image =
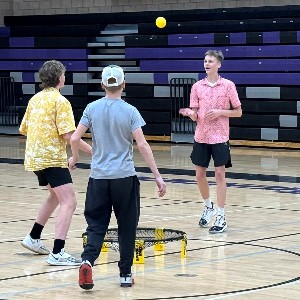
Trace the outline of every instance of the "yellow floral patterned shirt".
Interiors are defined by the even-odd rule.
[[[29,102],[24,116],[19,129],[20,133],[27,136],[25,154],[25,162],[24,160],[25,169],[29,171],[36,171],[51,167],[60,167],[67,168],[67,156],[66,147],[67,143],[61,135],[67,133],[74,131],[76,129],[75,124],[74,117],[71,105],[67,99],[60,94],[59,90],[52,88],[46,88],[32,97]]]

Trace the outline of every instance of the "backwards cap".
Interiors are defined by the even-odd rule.
[[[112,87],[121,85],[124,81],[124,73],[122,68],[116,65],[110,65],[106,67],[105,67],[102,72],[102,84],[103,84],[107,87]]]

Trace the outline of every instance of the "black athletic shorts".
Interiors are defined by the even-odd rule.
[[[41,186],[47,186],[48,184],[53,188],[61,186],[65,184],[72,183],[72,178],[70,172],[68,168],[52,167],[44,169],[38,171],[34,171],[38,178],[39,184]]]
[[[212,157],[214,161],[214,165],[215,167],[224,166],[227,168],[232,167],[231,161],[230,148],[229,142],[214,144],[196,143],[198,142],[194,141],[193,149],[190,157],[194,165],[207,168],[209,165],[211,158]]]

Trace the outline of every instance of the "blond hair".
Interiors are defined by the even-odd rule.
[[[221,50],[208,50],[207,52],[206,50],[205,56],[212,56],[216,58],[221,64],[224,59],[224,56]]]

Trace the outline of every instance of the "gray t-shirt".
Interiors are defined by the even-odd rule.
[[[112,179],[123,178],[136,175],[133,159],[133,143],[132,132],[146,124],[139,112],[135,107],[120,99],[110,99],[105,97],[88,104],[79,123],[90,129],[92,136],[92,149],[93,153],[91,167],[90,177],[96,179]]]

